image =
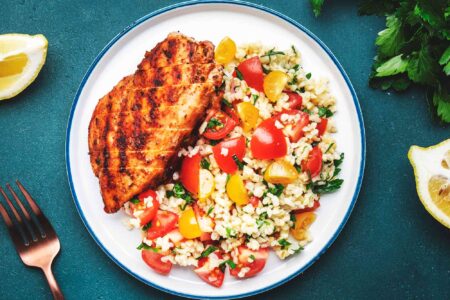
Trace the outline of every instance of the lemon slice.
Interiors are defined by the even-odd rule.
[[[200,172],[199,183],[200,181],[199,192],[199,200],[203,200],[209,197],[212,193],[215,187],[214,177],[212,173],[209,171],[205,169],[201,169]]]
[[[450,139],[436,145],[426,148],[416,146],[412,146],[409,151],[408,157],[414,169],[417,192],[422,203],[428,212],[437,220],[445,226],[450,228]]]
[[[48,44],[47,39],[41,34],[32,36],[25,34],[5,34],[0,36],[0,100],[8,99],[17,95],[33,82],[37,76],[45,62]]]

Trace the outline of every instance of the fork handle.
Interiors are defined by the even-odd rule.
[[[52,293],[55,300],[64,300],[64,297],[60,288],[54,276],[53,275],[51,268],[51,264],[49,264],[49,265],[42,268],[43,271],[45,275],[49,285]]]

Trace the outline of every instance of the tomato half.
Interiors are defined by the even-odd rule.
[[[166,211],[158,210],[156,214],[155,219],[153,220],[151,225],[147,231],[147,239],[151,240],[163,236],[175,228],[178,220],[178,215],[172,212]]]
[[[325,132],[327,128],[328,123],[328,119],[324,118],[321,118],[321,120],[319,124],[318,122],[316,129],[317,127],[319,137],[321,137]]]
[[[302,103],[302,96],[295,92],[287,92],[287,93],[289,97],[289,108],[294,109],[301,109]]]
[[[218,165],[221,170],[227,173],[232,174],[238,170],[238,167],[235,160],[232,156],[236,156],[241,161],[245,155],[245,148],[246,146],[245,137],[241,136],[242,137],[227,140],[221,142],[213,147],[213,151],[214,157]]]
[[[280,158],[286,155],[287,151],[287,145],[283,131],[275,126],[276,118],[269,118],[260,123],[254,132],[251,139],[250,146],[254,158],[259,159],[271,159]]]
[[[259,57],[255,56],[240,63],[237,68],[242,75],[248,86],[260,92],[264,91],[263,85],[264,79],[264,75],[262,65],[260,61]]]
[[[269,255],[269,248],[261,248],[258,250],[252,250],[244,246],[238,246],[238,256],[237,258],[238,262],[235,268],[230,270],[230,274],[235,277],[239,277],[238,275],[242,268],[247,267],[251,269],[242,277],[246,278],[254,276],[263,270]],[[249,258],[254,258],[253,262],[249,262]]]
[[[183,185],[188,191],[197,196],[199,192],[199,185],[200,169],[201,155],[197,154],[191,157],[186,156],[183,160],[181,167],[180,174],[180,180]]]
[[[304,134],[303,128],[309,124],[310,122],[309,115],[306,113],[299,110],[293,109],[289,110],[287,110],[280,113],[276,115],[276,118],[285,125],[291,125],[291,130],[289,136],[290,141],[292,142],[296,142],[305,135]],[[298,121],[294,123],[290,122],[282,122],[281,117],[284,113],[285,114],[293,116],[297,115],[299,116],[299,120]]]
[[[201,258],[198,262],[198,266],[194,271],[199,277],[207,283],[215,287],[221,287],[223,283],[225,273],[221,271],[219,267],[216,267],[211,270],[210,271],[209,262],[209,257],[203,257],[205,258]],[[221,257],[218,252],[214,252],[214,253],[209,255],[211,255],[216,254],[219,258]]]
[[[142,250],[141,254],[143,259],[145,263],[149,266],[155,271],[163,275],[165,275],[169,274],[172,267],[172,263],[168,261],[169,262],[162,262],[161,259],[164,255],[161,254],[152,250]]]
[[[207,139],[214,140],[219,140],[224,138],[233,130],[237,123],[233,118],[221,111],[213,111],[208,114],[206,119],[207,127],[203,134]]]
[[[320,207],[320,202],[316,200],[315,200],[313,205],[312,207],[308,207],[301,209],[299,209],[292,211],[292,213],[297,214],[297,213],[310,212],[314,211],[318,208]]]
[[[139,216],[141,226],[143,226],[150,222],[155,217],[160,205],[159,201],[157,199],[157,195],[155,191],[151,190],[148,190],[138,195],[138,200],[139,198],[140,202],[137,206],[141,206],[145,207],[145,199],[149,197],[153,198],[152,199],[152,206],[146,208],[144,210]],[[133,211],[136,205],[132,203],[131,201],[130,203],[130,207]]]
[[[310,152],[307,159],[303,161],[302,162],[302,170],[305,171],[309,172],[311,178],[315,177],[315,176],[319,175],[322,168],[322,152],[319,147],[315,146]]]
[[[260,203],[261,199],[255,196],[251,196],[249,199],[249,203],[255,208],[258,207],[259,203]]]
[[[295,215],[296,219],[294,226],[290,231],[293,237],[298,240],[300,241],[306,239],[307,237],[308,230],[312,223],[316,220],[316,216],[315,213],[311,212],[302,212],[304,213],[299,213]]]

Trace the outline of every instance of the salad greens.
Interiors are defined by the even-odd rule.
[[[437,115],[443,122],[450,123],[450,5],[448,0],[364,0],[359,7],[359,14],[364,15],[375,15],[386,16],[386,29],[379,32],[375,42],[377,53],[374,60],[372,72],[369,81],[371,87],[386,90],[391,89],[397,91],[403,91],[413,84],[422,86],[426,89],[428,100],[435,106]],[[310,0],[315,16],[319,15],[324,1],[320,0]]]

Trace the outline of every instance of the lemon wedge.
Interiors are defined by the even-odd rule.
[[[45,62],[47,53],[48,43],[47,39],[41,34],[36,35],[18,34],[4,34],[0,36],[0,100],[9,99],[17,95],[32,83],[36,78]]]
[[[409,151],[408,157],[413,167],[415,176],[417,192],[421,201],[425,208],[434,218],[445,226],[450,228],[450,138],[436,145],[427,148],[423,148],[418,146],[412,146]]]

